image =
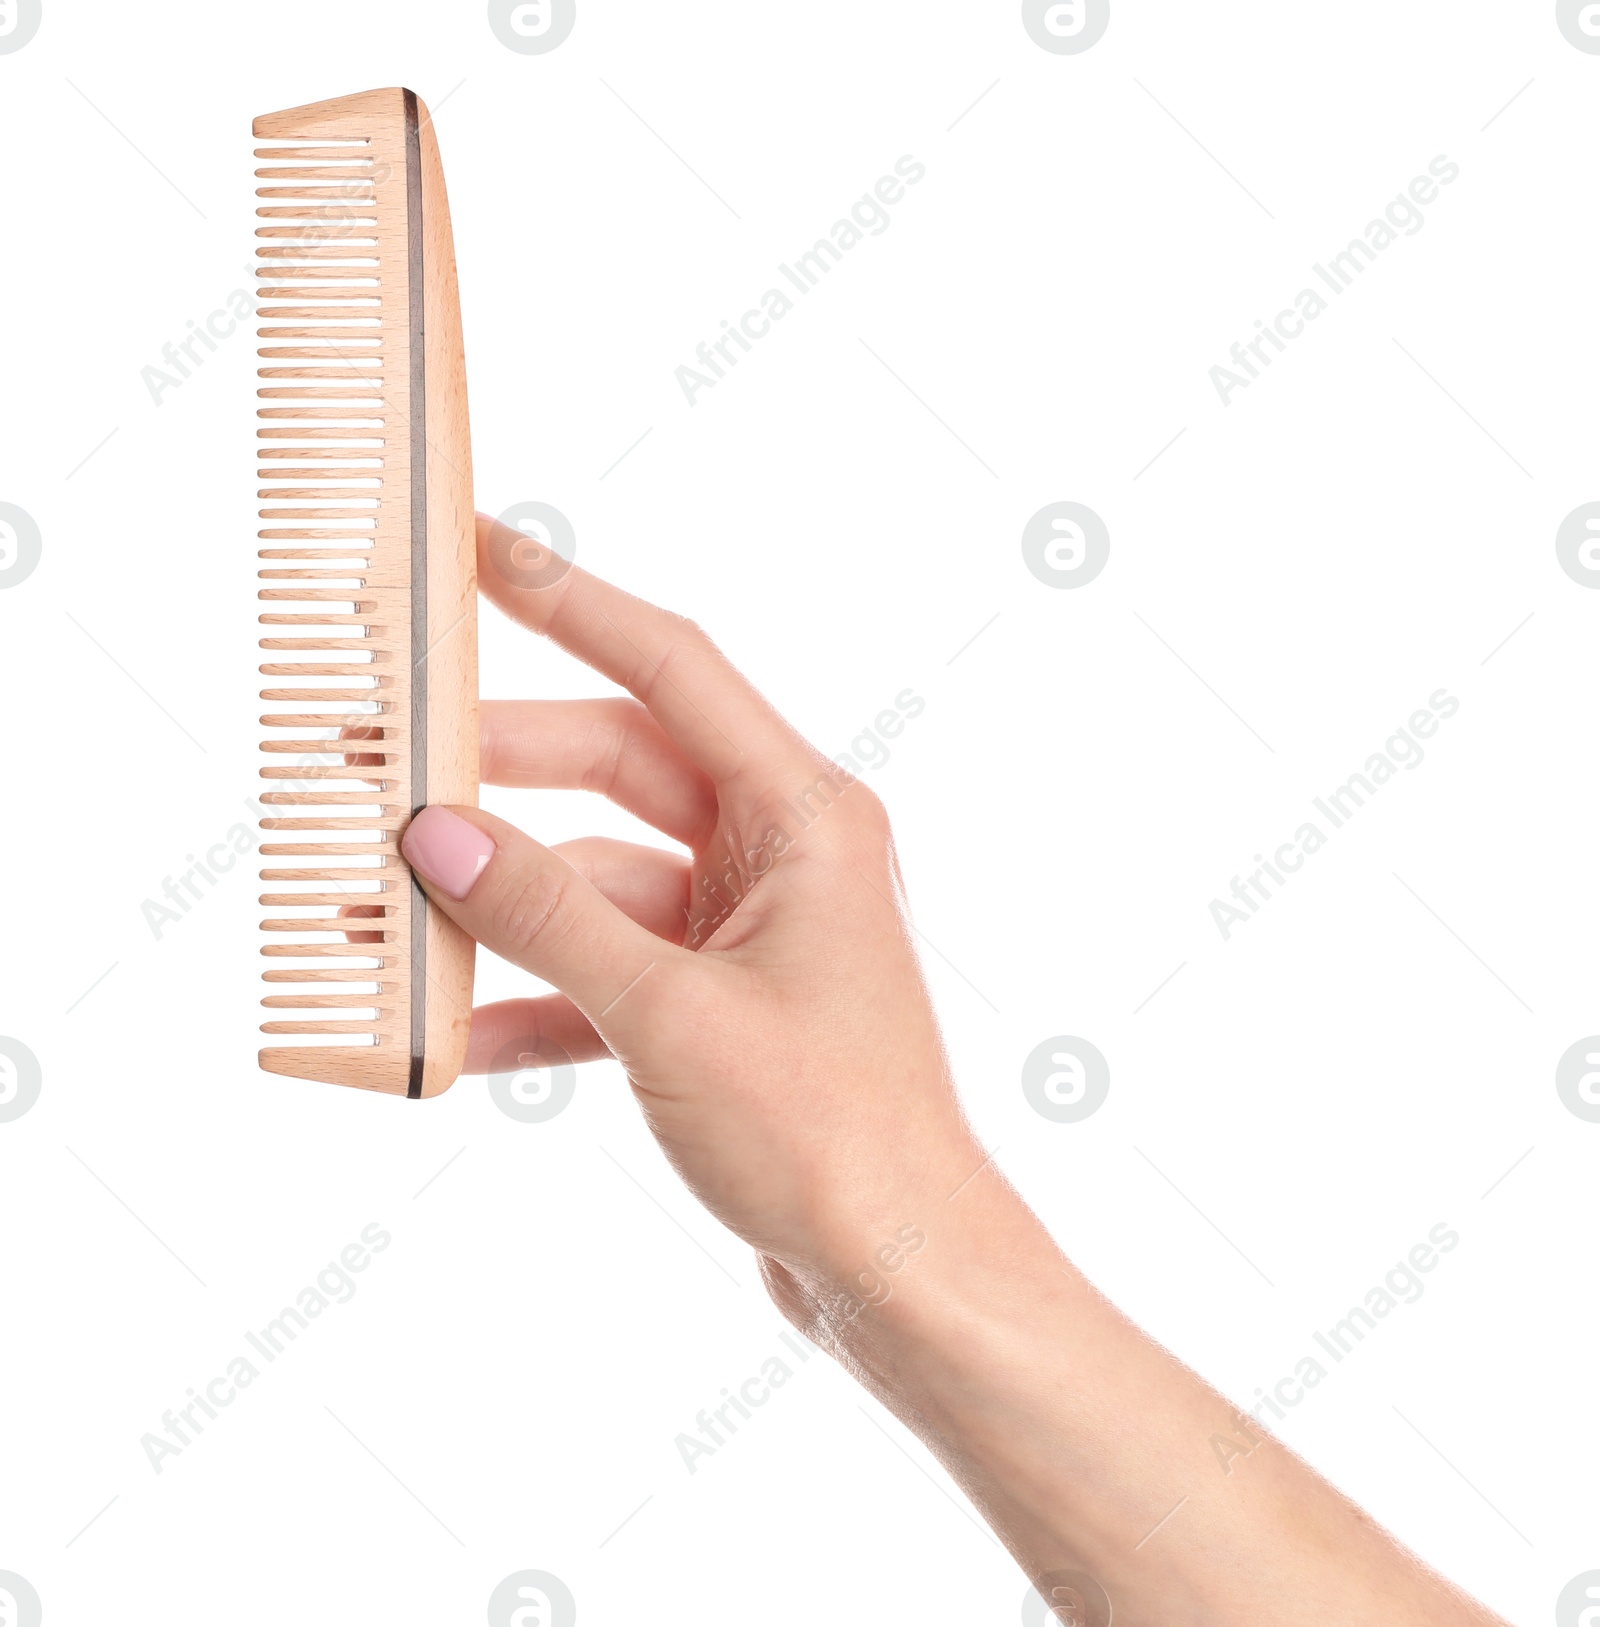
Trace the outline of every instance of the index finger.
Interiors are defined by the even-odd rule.
[[[628,691],[644,704],[678,748],[717,784],[753,777],[766,789],[776,775],[814,761],[815,753],[694,622],[633,596],[559,558],[542,543],[480,512],[477,516],[479,590],[518,623],[549,638]]]

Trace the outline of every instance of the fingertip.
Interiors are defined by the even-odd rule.
[[[337,912],[337,918],[341,924],[351,920],[381,918],[385,916],[386,910],[381,905],[341,905]],[[357,931],[345,930],[346,940],[351,943],[383,943],[386,935],[381,931]]]
[[[478,1007],[473,1010],[467,1048],[462,1070],[467,1076],[490,1072],[504,1027],[496,1020],[492,1007]]]
[[[409,824],[400,842],[402,855],[422,879],[457,902],[464,901],[498,850],[493,836],[446,806],[429,806],[420,811]]]
[[[605,1058],[611,1053],[588,1020],[566,996],[551,994],[533,998],[511,999],[477,1007],[473,1010],[464,1073],[481,1075],[515,1071],[521,1068],[580,1063]]]

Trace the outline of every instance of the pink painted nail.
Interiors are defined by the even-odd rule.
[[[427,807],[412,820],[403,837],[401,847],[405,857],[423,878],[454,899],[464,900],[497,850],[494,842],[485,832],[442,807]]]

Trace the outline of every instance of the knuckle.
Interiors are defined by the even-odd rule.
[[[888,813],[879,797],[861,778],[850,776],[832,763],[811,766],[804,772],[810,777],[790,799],[791,806],[800,808],[808,818],[821,821],[840,833],[887,837],[889,829]]]
[[[479,747],[479,773],[480,783],[497,784],[497,776],[502,766],[500,742],[498,733],[487,728],[481,728]]]
[[[604,716],[593,723],[584,748],[584,767],[581,773],[581,789],[611,798],[616,789],[632,738],[633,720],[625,714],[614,713]]]
[[[513,947],[527,947],[547,938],[559,925],[568,897],[569,879],[556,872],[541,869],[520,875],[500,890],[491,905],[488,926],[496,942]]]
[[[888,810],[878,794],[858,780],[850,789],[847,803],[857,824],[866,832],[886,839],[890,832],[891,824]]]
[[[707,631],[695,620],[675,612],[669,612],[667,631],[661,665],[666,665],[667,661],[692,656],[714,655],[720,652]]]
[[[835,827],[835,838],[840,849],[862,859],[880,855],[892,846],[892,832],[888,812],[876,794],[857,781],[849,787],[838,807],[838,817]]]
[[[515,739],[517,715],[513,706],[496,700],[482,700],[479,705],[479,721],[480,781],[495,784],[500,773],[515,769],[516,754],[511,742]]]
[[[671,673],[686,663],[694,664],[718,653],[711,639],[697,623],[676,613],[666,612],[667,621],[661,638],[652,654],[643,656],[639,663],[640,677],[635,691],[648,708],[658,687],[663,681],[674,684]]]

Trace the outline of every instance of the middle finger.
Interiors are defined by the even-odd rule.
[[[490,785],[595,791],[692,849],[708,841],[717,824],[717,796],[709,779],[680,753],[644,707],[632,699],[619,697],[587,700],[495,700],[481,703],[481,779]]]

